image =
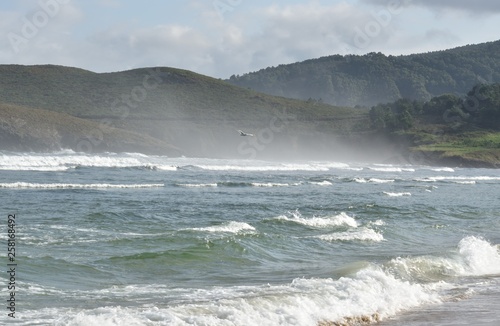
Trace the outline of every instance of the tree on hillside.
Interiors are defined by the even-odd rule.
[[[420,114],[421,106],[418,102],[405,99],[401,99],[392,103],[382,104],[373,107],[370,111],[370,117],[374,128],[379,130],[392,131],[406,130],[412,127],[414,123],[414,116]]]
[[[441,116],[448,110],[455,108],[462,108],[463,100],[459,97],[455,95],[451,94],[443,94],[445,95],[438,96],[433,98],[429,101],[424,104],[423,109],[424,113],[428,115]]]
[[[405,99],[401,99],[391,103],[381,104],[372,107],[370,114],[373,129],[390,132],[410,129],[414,124],[416,120],[425,118],[436,123],[452,125],[458,127],[467,125],[481,128],[496,129],[500,129],[500,84],[492,84],[490,85],[480,84],[475,86],[472,90],[468,92],[467,97],[461,98],[453,94],[447,94],[435,97],[426,102],[412,101]]]
[[[465,109],[473,114],[478,125],[482,127],[496,129],[500,129],[500,84],[484,85],[486,84],[478,84],[467,95],[467,97],[464,101],[464,105]]]

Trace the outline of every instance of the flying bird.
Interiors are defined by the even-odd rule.
[[[240,130],[237,131],[240,133],[240,136],[248,136],[252,137],[255,135],[248,133],[246,133]]]

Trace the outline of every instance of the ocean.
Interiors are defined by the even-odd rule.
[[[87,154],[62,151],[48,154],[2,152],[0,156],[0,199],[3,218],[2,283],[0,292],[4,303],[0,324],[31,325],[367,325],[500,325],[500,170],[321,161],[276,161],[176,158],[128,153]]]

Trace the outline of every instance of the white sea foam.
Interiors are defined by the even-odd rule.
[[[257,187],[285,187],[293,185],[300,185],[298,184],[279,183],[274,183],[268,182],[270,183],[251,183],[252,186]]]
[[[343,212],[339,214],[334,216],[324,217],[317,217],[305,218],[297,211],[290,213],[292,216],[290,217],[283,215],[277,217],[276,220],[286,221],[304,225],[308,226],[321,228],[339,226],[346,226],[354,228],[358,227],[358,224],[355,219],[349,216]]]
[[[315,236],[317,238],[327,241],[363,241],[380,242],[384,240],[383,235],[371,229],[367,228],[358,228],[360,229],[351,230],[343,232],[336,232],[334,233]]]
[[[420,178],[416,178],[415,181],[422,182],[437,182],[441,181],[446,182],[452,182],[457,183],[455,182],[477,181],[500,181],[500,177],[488,176],[436,176],[434,177]]]
[[[0,170],[45,171],[62,171],[77,167],[97,167],[120,168],[143,168],[162,171],[176,171],[179,167],[192,166],[206,170],[221,171],[247,171],[251,172],[268,171],[328,171],[331,169],[350,169],[348,164],[333,162],[282,163],[267,162],[261,161],[235,160],[188,158],[169,158],[161,156],[150,156],[142,154],[134,153],[112,154],[114,153],[96,154],[90,154],[78,153],[71,151],[63,151],[56,153],[47,153],[43,154],[33,153],[18,153],[0,154]]]
[[[402,311],[427,304],[436,304],[441,302],[439,296],[428,287],[399,280],[376,266],[370,265],[351,276],[338,279],[306,278],[294,279],[290,284],[259,286],[215,287],[210,289],[193,291],[189,288],[177,296],[182,299],[177,304],[160,307],[151,305],[139,307],[115,307],[109,306],[92,309],[61,308],[56,311],[44,311],[46,316],[54,316],[55,324],[68,325],[150,325],[154,324],[230,326],[239,325],[292,325],[315,326],[322,322],[339,322],[368,320],[375,322],[397,314]],[[129,292],[125,291],[122,295],[133,297],[137,294],[132,287]],[[161,288],[165,292],[165,296],[172,296],[167,292],[172,290]],[[35,319],[41,316],[29,316]]]
[[[382,226],[387,225],[385,224],[387,223],[382,220],[375,220],[377,221],[369,222],[369,225]]]
[[[33,166],[11,165],[2,165],[1,167],[0,165],[0,170],[15,171],[34,171],[51,172],[55,172],[66,171],[72,168],[75,168],[75,166]]]
[[[215,160],[209,164],[195,164],[193,165],[204,170],[223,171],[245,171],[254,172],[277,171],[328,171],[331,169],[348,169],[349,165],[344,163],[328,162],[297,163],[271,163],[267,162],[253,161],[250,163],[246,161],[235,161],[227,162],[227,164],[220,164],[222,160]]]
[[[185,229],[187,230],[205,232],[217,233],[221,232],[228,233],[235,233],[233,234],[239,233],[243,231],[255,231],[256,229],[252,226],[251,225],[244,222],[240,222],[232,221],[231,222],[219,225],[209,226],[210,227],[194,228]]]
[[[382,179],[372,178],[368,180],[368,182],[375,183],[392,183],[396,181],[393,179]]]
[[[212,187],[216,187],[219,185],[216,183],[203,183],[199,184],[178,184],[176,185],[182,187],[195,188],[201,188]]]
[[[66,168],[79,166],[90,167],[124,167],[141,166],[142,164],[137,158],[103,155],[88,155],[72,153],[67,154],[22,154],[4,155],[0,156],[0,169],[23,170],[40,170],[47,171],[51,170],[58,171]]]
[[[173,165],[157,164],[148,163],[141,166],[147,169],[165,171],[176,171],[178,170],[178,166]]]
[[[49,183],[45,184],[41,183],[13,182],[15,183],[0,183],[0,188],[17,188],[40,189],[89,189],[122,188],[151,188],[164,187],[164,184],[109,184],[105,183],[101,184],[89,184],[55,183]]]
[[[468,236],[461,240],[458,246],[458,251],[464,264],[464,274],[469,275],[477,275],[500,274],[500,252],[498,246],[495,246],[483,239],[472,236]]]
[[[166,163],[152,162],[152,158],[144,155],[138,155],[124,154],[120,155],[114,154],[89,154],[77,153],[70,151],[64,151],[66,152],[41,154],[33,153],[6,154],[0,155],[0,170],[35,171],[63,171],[78,167],[92,167],[115,168],[143,168],[168,171],[175,171],[177,166]]]
[[[467,184],[469,185],[473,184],[476,184],[476,181],[471,180],[469,181],[456,181],[453,183],[460,184],[465,184],[463,185]]]
[[[352,180],[358,183],[377,183],[381,184],[388,183],[392,183],[396,181],[393,179],[384,179],[372,178],[368,179],[362,178],[355,178]]]
[[[314,185],[325,186],[329,186],[333,185],[333,183],[329,181],[325,180],[324,181],[318,182],[309,182]]]
[[[415,170],[414,168],[410,168],[400,167],[389,165],[377,165],[374,167],[369,167],[369,169],[374,171],[381,172],[415,172]]]
[[[394,272],[399,276],[414,281],[439,281],[446,277],[469,276],[496,275],[500,274],[500,255],[499,248],[485,240],[474,236],[469,236],[464,238],[460,241],[456,250],[451,255],[435,256],[426,256],[398,258],[392,260],[387,264],[388,268]]]
[[[452,168],[446,167],[442,167],[440,168],[433,168],[430,170],[437,172],[449,172],[451,173],[456,171]]]
[[[255,172],[278,171],[327,171],[330,169],[327,167],[317,166],[305,164],[284,164],[280,165],[257,165],[253,166],[249,165],[194,165],[200,168],[205,170],[218,171],[242,171]]]
[[[390,197],[398,197],[411,196],[412,194],[408,192],[382,192],[386,195]]]

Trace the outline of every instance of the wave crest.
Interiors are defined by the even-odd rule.
[[[313,227],[326,228],[324,227],[346,226],[354,228],[358,227],[357,221],[352,217],[343,212],[337,215],[328,217],[318,217],[304,218],[299,211],[295,211],[290,213],[291,217],[285,215],[277,216],[276,220],[286,221]]]

